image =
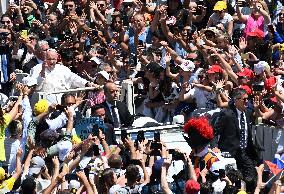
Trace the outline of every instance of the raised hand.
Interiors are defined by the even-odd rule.
[[[245,38],[243,37],[242,36],[239,40],[239,46],[240,50],[244,50],[247,46],[247,42]]]
[[[57,156],[54,156],[52,159],[54,166],[59,167],[59,164],[60,166],[59,160]]]
[[[224,87],[225,81],[226,80],[218,80],[215,84],[214,82],[216,89],[220,89]]]

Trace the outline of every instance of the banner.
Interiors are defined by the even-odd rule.
[[[77,136],[81,138],[81,140],[84,140],[88,138],[89,134],[92,134],[96,136],[98,135],[98,130],[101,129],[104,134],[105,130],[105,126],[103,120],[102,120],[97,117],[91,117],[87,118],[83,118],[80,120],[74,123],[74,127],[76,131],[77,135]]]

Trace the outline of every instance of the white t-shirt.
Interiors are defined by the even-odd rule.
[[[211,20],[213,21],[212,26],[215,26],[219,24],[223,24],[224,28],[227,29],[228,23],[231,21],[233,21],[233,17],[230,14],[226,13],[225,14],[223,18],[221,20],[219,17],[217,13],[213,13],[210,17]]]
[[[115,194],[117,190],[121,188],[121,186],[117,184],[115,185],[113,185],[109,190],[109,194]]]
[[[189,91],[186,95],[187,96],[189,95],[196,100],[197,108],[214,108],[217,106],[212,102],[215,98],[215,94],[214,93],[199,89],[200,88],[195,87]]]

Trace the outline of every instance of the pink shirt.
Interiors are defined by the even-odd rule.
[[[247,34],[257,28],[260,30],[265,31],[264,26],[265,23],[264,18],[263,16],[258,17],[258,19],[255,18],[251,15],[249,15],[247,21],[246,26],[244,30],[244,36],[247,37]]]

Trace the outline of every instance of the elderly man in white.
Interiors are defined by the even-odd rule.
[[[58,55],[57,51],[53,49],[49,49],[46,54],[45,61],[41,64],[37,65],[31,69],[31,77],[37,78],[37,87],[36,91],[39,92],[46,92],[44,93],[54,92],[71,89],[85,87],[85,86],[90,87],[95,87],[95,84],[84,79],[74,73],[67,67],[63,65],[57,63]],[[45,98],[51,103],[60,103],[62,94],[55,95],[49,95]]]

